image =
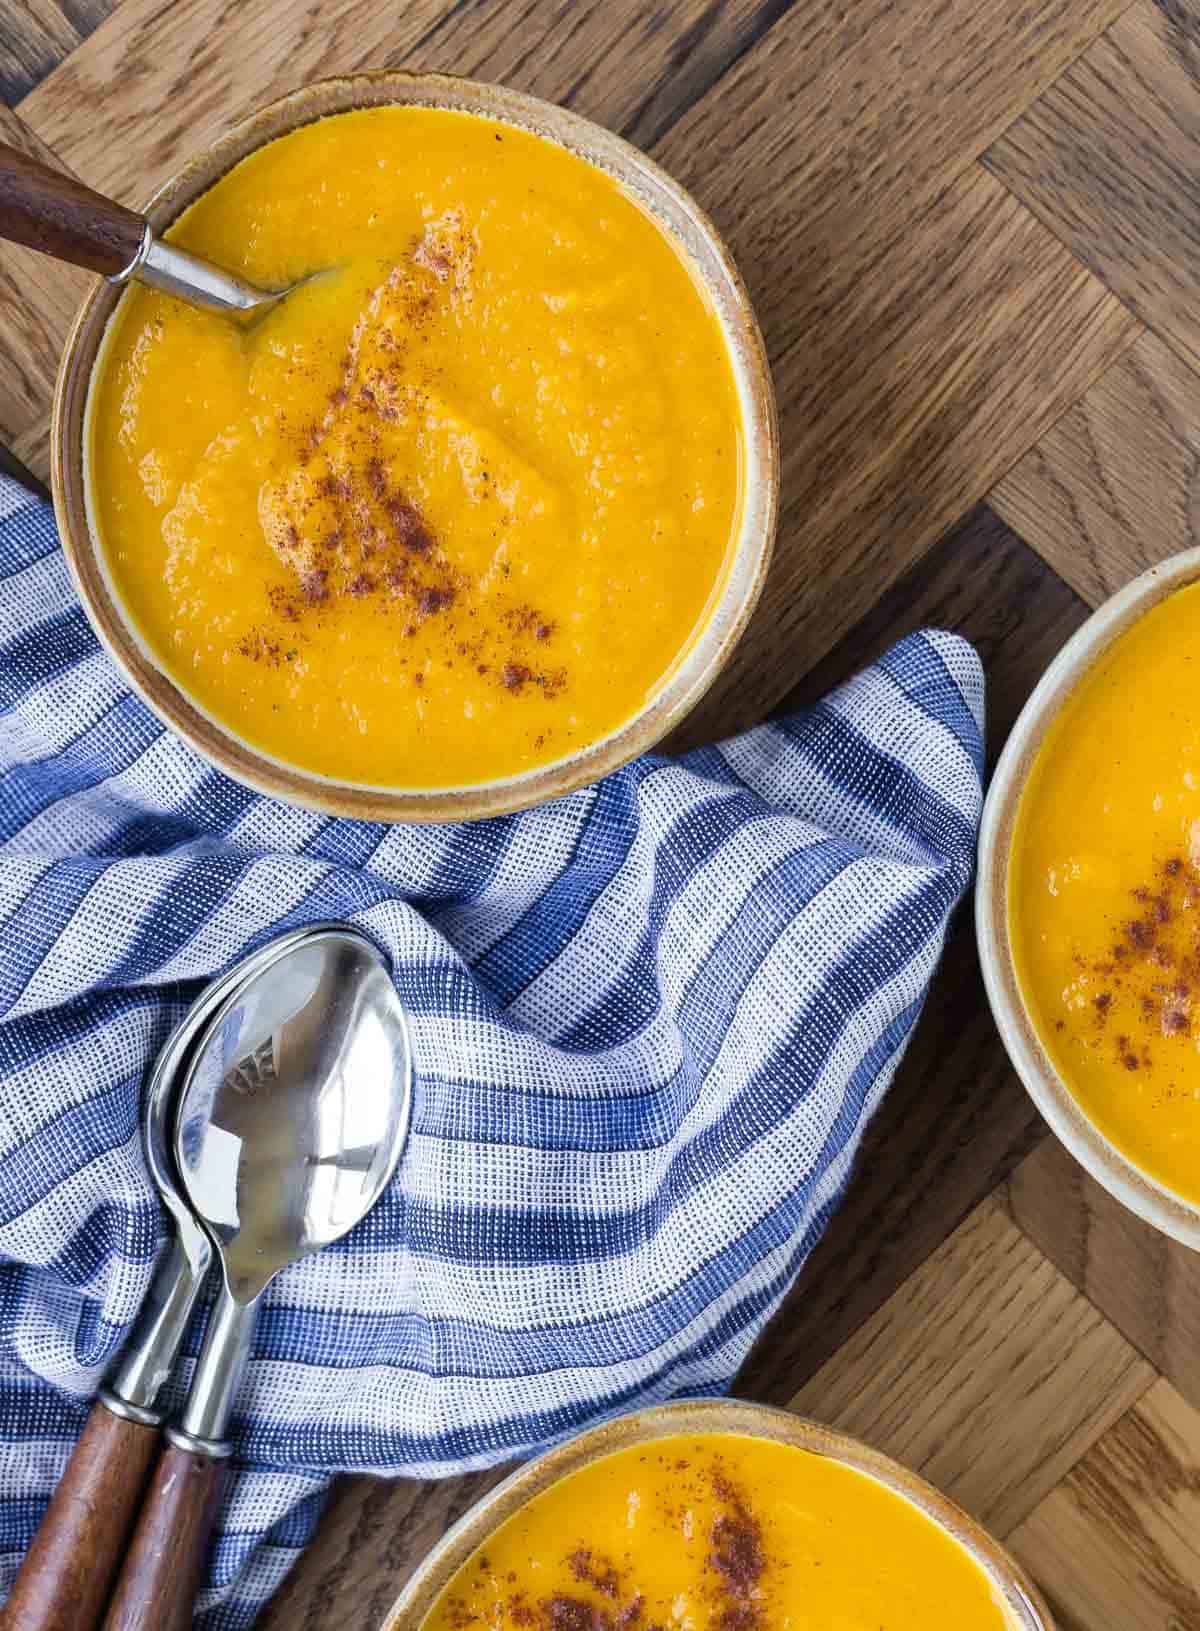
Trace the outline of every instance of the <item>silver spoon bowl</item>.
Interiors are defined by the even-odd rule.
[[[281,1269],[344,1235],[370,1210],[393,1174],[407,1135],[411,1103],[411,1051],[407,1022],[382,958],[370,941],[352,931],[331,928],[307,940],[243,988],[214,1015],[183,1087],[174,1145],[175,1158],[191,1204],[215,1241],[224,1281],[180,1422],[169,1431],[174,1443],[218,1454],[263,1290]]]
[[[157,1400],[175,1364],[185,1331],[212,1259],[212,1242],[181,1190],[172,1147],[177,1091],[196,1045],[214,1015],[236,989],[309,936],[330,926],[320,923],[288,931],[248,954],[204,988],[159,1053],[147,1085],[143,1115],[143,1146],[150,1174],[175,1230],[171,1246],[161,1258],[134,1331],[99,1394],[103,1402],[118,1413],[153,1424],[164,1419]]]

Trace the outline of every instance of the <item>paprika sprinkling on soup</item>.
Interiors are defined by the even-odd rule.
[[[1200,1201],[1200,951],[1200,729],[1194,707],[1193,653],[1200,623],[1200,589],[1188,586],[1156,605],[1107,649],[1074,689],[1043,739],[1021,798],[1012,842],[1008,910],[1015,965],[1026,1005],[1057,1071],[1086,1114],[1143,1171],[1194,1203]]]
[[[381,107],[324,118],[272,142],[239,164],[186,212],[167,236],[271,288],[309,280],[248,329],[141,287],[126,291],[110,326],[89,399],[89,500],[107,569],[153,659],[207,712],[255,747],[312,772],[363,785],[415,788],[474,786],[565,757],[616,730],[646,704],[700,631],[723,581],[741,507],[741,418],[731,364],[718,322],[685,259],[656,222],[603,171],[548,140],[480,116],[430,108]]]
[[[794,1631],[821,1626],[887,1627],[889,1631],[1011,1631],[1012,1622],[987,1576],[960,1544],[911,1503],[853,1467],[786,1444],[731,1433],[667,1438],[613,1453],[564,1477],[518,1511],[458,1570],[424,1621],[421,1631],[674,1631],[690,1626],[709,1631]]]

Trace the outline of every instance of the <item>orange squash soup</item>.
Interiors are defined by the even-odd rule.
[[[986,1575],[961,1544],[909,1502],[853,1467],[789,1445],[731,1434],[667,1438],[614,1453],[563,1478],[507,1521],[458,1572],[425,1619],[421,1631],[670,1631],[1009,1631],[1014,1623]]]
[[[184,214],[167,237],[270,288],[321,273],[249,327],[137,287],[126,292],[110,327],[88,401],[89,491],[94,523],[112,584],[152,658],[201,708],[256,748],[316,774],[370,786],[423,788],[477,785],[559,759],[608,735],[640,710],[689,647],[722,583],[740,509],[741,415],[730,359],[717,319],[687,263],[655,221],[604,172],[545,139],[478,115],[426,108],[382,107],[325,118],[270,143],[234,168]]]
[[[1055,1067],[1088,1117],[1139,1169],[1192,1203],[1200,1203],[1200,721],[1194,703],[1196,656],[1200,634],[1200,587],[1186,587],[1159,603],[1113,644],[1080,681],[1043,739],[1021,799],[1012,843],[1008,910],[1017,974],[1028,1008]]]

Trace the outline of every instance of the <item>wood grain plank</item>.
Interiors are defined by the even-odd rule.
[[[1165,1382],[1159,1382],[1101,1439],[1009,1539],[1010,1546],[1044,1588],[1062,1631],[1191,1631],[1200,1624],[1200,1416]]]
[[[1014,1171],[1010,1184],[1010,1202],[1015,1219],[1030,1238],[1130,1342],[1195,1406],[1200,1405],[1200,1256],[1135,1217],[1096,1183],[1056,1140],[1048,1140]]]
[[[941,538],[871,609],[827,657],[813,667],[780,704],[781,711],[808,706],[872,662],[898,640],[920,628],[942,628],[957,633],[975,645],[986,675],[987,757],[993,764],[1025,702],[1048,662],[1089,615],[1089,608],[987,504],[979,504]]]
[[[366,66],[381,67],[400,62],[450,9],[450,0],[415,0],[402,7],[377,6],[370,0],[302,0],[285,8],[270,0],[127,0],[88,41],[18,104],[24,120],[92,186],[138,204],[190,154],[251,108],[308,81]],[[89,141],[89,122],[97,139]]]
[[[940,8],[934,30],[917,5],[859,4],[833,27],[825,4],[793,9],[656,147],[656,157],[693,189],[727,235],[755,300],[775,372],[784,448],[784,499],[777,555],[758,614],[735,659],[692,719],[685,741],[700,741],[759,719],[944,529],[966,512],[1135,338],[1139,326],[1067,252],[970,161],[1121,8],[1011,7],[986,3]]]
[[[21,247],[0,241],[0,416],[0,437],[10,441],[46,418],[62,345],[75,311],[91,281],[88,274]],[[0,105],[0,140],[53,163],[53,156],[15,113]]]
[[[760,1339],[737,1381],[738,1393],[782,1404],[877,1309],[1044,1134],[1044,1126],[1009,1064],[984,1000],[971,923],[963,912],[954,930],[907,1055],[867,1135],[846,1197],[772,1324]],[[931,550],[786,700],[797,708],[823,695],[905,634],[920,626],[947,627],[974,641],[988,678],[989,757],[994,757],[1047,661],[1087,616],[1087,609],[1010,530],[982,507]]]
[[[302,0],[284,9],[269,0],[127,0],[112,18],[20,105],[27,122],[95,186],[147,188],[161,180],[195,146],[244,111],[321,74],[405,63],[494,78],[562,100],[645,141],[661,133],[693,96],[782,16],[754,53],[758,66],[729,90],[731,108],[760,98],[764,79],[783,114],[759,159],[786,186],[794,179],[769,144],[791,129],[789,170],[810,176],[857,131],[872,154],[869,166],[841,161],[836,177],[856,189],[866,177],[881,195],[903,178],[910,191],[915,159],[936,148],[942,182],[969,162],[1118,14],[1127,0],[1032,0],[1015,13],[1005,0],[939,7],[934,27],[924,0],[867,0],[848,14],[838,0],[822,0],[789,9],[784,0],[689,0],[665,8],[585,3],[418,0],[399,10],[337,0]],[[91,140],[80,106],[101,114],[104,141]],[[939,184],[917,167],[932,196]],[[745,178],[744,152],[739,152],[737,174]],[[119,82],[120,99],[105,94]]]
[[[980,170],[959,180],[873,264],[859,266],[837,302],[774,362],[782,417],[784,497],[776,557],[751,627],[730,664],[687,725],[682,739],[691,743],[742,728],[762,717],[940,534],[980,499],[1135,336],[1131,318],[1031,217]],[[796,307],[806,304],[804,283],[781,257],[768,279],[772,290],[789,283]]]
[[[106,20],[116,8],[121,0],[57,0],[58,5],[81,39],[85,38]]]
[[[0,0],[0,101],[11,107],[71,52],[80,42],[85,32],[78,29],[64,7],[53,0]]]
[[[379,7],[366,0],[309,0],[282,8],[273,0],[184,0],[165,8],[156,0],[128,0],[107,24],[20,104],[21,116],[92,184],[128,200],[142,200],[193,151],[243,114],[288,90],[325,75],[398,65],[501,81],[572,107],[645,143],[670,125],[786,8],[786,0],[683,0],[669,7],[614,6],[610,0],[465,0],[416,0],[402,8]],[[104,139],[98,143],[80,116],[80,105],[99,110]],[[104,97],[106,86],[121,84],[120,98]]]
[[[792,1409],[855,1434],[919,1471],[1002,1537],[1020,1523],[1090,1447],[1155,1381],[1153,1369],[1015,1226],[1001,1197],[991,1197],[948,1240],[791,1400]]]
[[[475,0],[468,6],[455,8],[422,43],[411,66],[508,83],[547,97],[610,125],[635,144],[650,149],[788,10],[795,0],[692,0],[682,5],[548,3],[544,0]]]
[[[864,266],[889,260],[894,240],[931,204],[1127,5],[1129,0],[1036,0],[1017,9],[1004,0],[930,6],[926,0],[864,0],[850,9],[838,0],[812,0],[791,10],[722,81],[719,97],[698,103],[657,147],[657,157],[697,193],[734,240],[776,355],[801,336],[807,340]]]
[[[7,449],[0,443],[0,472],[11,477],[31,490],[38,492],[41,497],[45,498],[49,496],[45,483],[18,454]]]
[[[1200,363],[1200,218],[1191,206],[1200,159],[1200,126],[1194,116],[1200,80],[1200,7],[1195,0],[1137,0],[993,146],[984,161],[1124,302],[1169,343]]]
[[[11,440],[10,447],[11,454],[44,484],[48,485],[50,478],[49,419],[43,416],[23,432]]]
[[[1079,594],[1095,605],[1143,569],[1177,551],[1200,544],[1200,381],[1190,368],[1156,335],[1146,334],[1081,398],[991,492],[990,502]]]

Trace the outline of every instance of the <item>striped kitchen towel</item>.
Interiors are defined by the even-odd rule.
[[[340,1244],[283,1274],[269,1293],[234,1426],[237,1463],[199,1616],[210,1630],[247,1627],[311,1534],[333,1471],[444,1475],[521,1455],[634,1405],[724,1390],[836,1207],[861,1137],[910,1036],[954,906],[970,879],[981,794],[983,680],[972,648],[945,633],[915,634],[818,706],[678,760],[647,756],[597,785],[520,815],[458,826],[376,826],[328,819],[258,797],[213,771],[131,695],[78,609],[48,508],[0,480],[0,1584],[9,1584],[96,1387],[138,1308],[165,1232],[139,1146],[139,1091],[148,1063],[201,985],[270,934],[309,919],[350,918],[384,948],[413,1019],[418,1076],[413,1133],[399,1173],[377,1210]]]

